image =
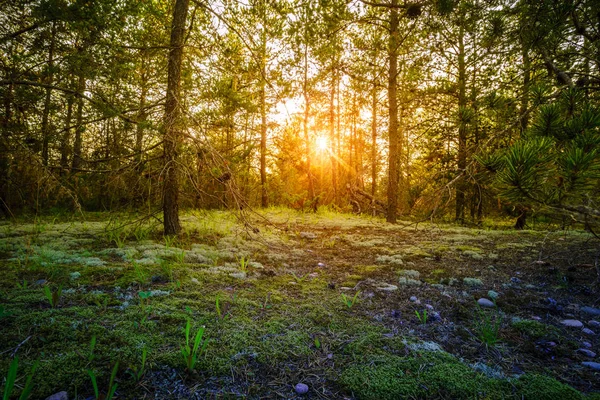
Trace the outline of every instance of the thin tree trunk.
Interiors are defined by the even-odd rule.
[[[181,230],[179,218],[179,155],[182,139],[180,94],[181,66],[183,58],[183,51],[185,26],[189,5],[189,0],[176,0],[172,22],[168,63],[168,79],[164,120],[164,168],[163,203],[164,235],[177,235]]]
[[[136,156],[136,161],[139,168],[143,158],[142,151],[145,127],[144,125],[147,118],[146,104],[146,100],[148,88],[148,75],[146,71],[146,53],[144,50],[141,55],[142,59],[141,72],[141,83],[139,104],[139,108],[137,117],[136,136],[135,148]]]
[[[82,151],[82,136],[85,129],[83,125],[83,98],[79,97],[77,105],[75,135],[73,150],[72,169],[74,171],[81,167],[82,161],[81,155]],[[86,79],[84,75],[80,73],[78,80],[77,92],[80,94],[84,93],[86,85]]]
[[[522,52],[523,74],[523,83],[522,88],[520,109],[521,119],[520,118],[521,134],[527,129],[529,120],[527,113],[529,102],[530,76],[531,78],[531,64],[529,54],[529,50],[527,46],[523,44]]]
[[[308,186],[309,197],[312,204],[312,207],[316,209],[314,183],[311,168],[311,149],[308,128],[310,101],[308,93],[308,46],[307,37],[305,37],[304,62],[303,94],[305,102],[303,129],[304,137],[306,145],[306,154],[307,160],[306,164],[307,168]]]
[[[69,143],[71,135],[71,131],[72,115],[73,108],[74,98],[72,94],[67,94],[67,111],[64,128],[63,134],[61,140],[61,159],[60,163],[62,170],[66,172],[68,168],[69,162]]]
[[[459,174],[465,172],[466,164],[467,126],[463,116],[466,111],[466,69],[465,56],[464,33],[464,22],[461,22],[458,41],[459,52],[458,55],[458,85],[459,89],[458,100],[459,119],[458,140],[458,146],[457,165]],[[465,195],[465,177],[463,176],[457,181],[456,188],[456,198],[455,219],[460,222],[464,222]]]
[[[329,138],[331,145],[330,152],[330,156],[332,180],[332,187],[334,194],[334,204],[338,204],[339,200],[338,198],[337,167],[334,150],[335,136],[335,100],[337,80],[336,64],[335,55],[333,56],[331,68],[331,88],[330,93],[329,116]]]
[[[51,101],[51,89],[49,85],[45,91],[44,107],[42,121],[42,161],[44,166],[48,165],[49,153],[49,142],[51,134],[49,127],[49,117]],[[54,52],[56,33],[56,23],[53,21],[51,32],[50,44],[48,54],[48,73],[45,84],[52,85],[53,81],[54,57]]]
[[[378,95],[376,78],[377,74],[376,62],[374,62],[373,73],[372,100],[371,140],[371,196],[375,197],[377,185],[377,165],[378,167],[377,158],[378,153],[377,142],[377,97]],[[376,61],[377,57],[377,52],[375,52],[374,61]]]
[[[389,59],[388,91],[389,113],[389,135],[388,176],[387,201],[388,206],[386,218],[387,222],[394,224],[397,220],[398,194],[399,175],[398,162],[400,156],[398,153],[398,116],[397,93],[397,76],[398,58],[397,49],[399,41],[399,20],[397,8],[392,8],[390,12],[390,18]],[[398,5],[398,0],[392,0],[391,5],[394,7]]]
[[[260,109],[261,114],[260,141],[260,168],[261,190],[261,206],[264,208],[268,207],[267,179],[266,172],[267,131],[267,118],[266,95],[266,72],[267,42],[265,14],[265,5],[263,1],[262,5],[263,21],[261,52],[261,73],[260,100],[261,104]]]

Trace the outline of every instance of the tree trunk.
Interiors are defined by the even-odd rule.
[[[135,147],[137,168],[141,168],[143,142],[145,126],[144,125],[147,119],[146,102],[148,87],[148,75],[146,71],[146,52],[142,50],[141,59],[142,57],[141,74],[141,83],[139,104],[139,108],[137,116],[136,137]]]
[[[69,160],[69,143],[71,135],[71,131],[72,115],[73,108],[74,98],[72,94],[67,94],[67,112],[64,127],[63,134],[61,140],[61,159],[60,164],[63,171],[65,172],[68,170]]]
[[[389,141],[388,172],[387,204],[388,206],[386,220],[390,223],[395,223],[397,220],[398,196],[399,174],[398,161],[400,157],[398,153],[398,120],[397,87],[398,48],[399,40],[399,20],[397,8],[392,8],[390,12],[390,18],[389,59],[388,91],[389,113]],[[392,0],[391,5],[395,7],[399,2],[396,0]]]
[[[329,116],[329,124],[330,156],[332,180],[332,187],[334,194],[334,204],[338,204],[339,200],[338,196],[337,169],[335,154],[333,150],[336,137],[335,134],[335,118],[336,114],[335,109],[335,100],[337,81],[336,65],[335,54],[332,59],[331,70],[331,84],[330,93]]]
[[[523,77],[523,81],[521,97],[520,112],[521,116],[520,120],[521,134],[527,129],[529,120],[527,112],[529,101],[530,76],[531,74],[531,64],[529,56],[529,51],[528,47],[524,44],[522,44],[523,48],[522,49]]]
[[[311,150],[310,139],[308,131],[310,101],[308,93],[308,42],[309,38],[305,36],[304,62],[303,95],[305,102],[303,129],[304,137],[306,145],[306,156],[307,160],[306,163],[308,182],[308,192],[311,204],[314,210],[316,211],[316,206],[314,185],[311,167]]]
[[[467,101],[466,94],[466,67],[465,56],[464,33],[464,21],[461,21],[458,40],[459,53],[458,54],[458,86],[459,90],[458,99],[459,123],[458,134],[458,145],[457,166],[459,174],[464,174],[466,166],[466,161],[467,131],[466,122],[464,119]],[[455,219],[459,222],[464,222],[465,194],[465,177],[463,176],[456,182],[456,190]]]
[[[266,174],[267,129],[266,84],[266,75],[267,41],[265,21],[264,15],[265,11],[265,3],[262,4],[263,20],[262,38],[261,49],[261,73],[260,100],[261,104],[260,109],[261,114],[260,141],[260,168],[261,190],[261,206],[264,208],[268,207],[267,179]]]
[[[182,131],[180,97],[181,65],[182,63],[185,26],[189,5],[189,0],[176,0],[173,15],[168,63],[168,79],[164,120],[164,168],[163,203],[164,235],[177,235],[181,230],[179,218],[179,159],[179,155],[182,139]]]
[[[82,154],[82,135],[85,128],[83,125],[83,97],[78,98],[76,118],[75,135],[73,150],[72,169],[75,173],[82,163],[81,152]],[[82,72],[79,76],[78,81],[77,91],[79,94],[83,94],[85,90],[86,84],[86,79]]]
[[[44,166],[48,165],[49,153],[49,143],[51,134],[49,127],[49,117],[51,101],[51,89],[48,85],[45,90],[44,109],[42,119],[42,161]],[[53,85],[54,52],[56,32],[56,23],[53,21],[51,32],[50,44],[48,54],[48,70],[45,83],[49,85]]]
[[[372,94],[372,109],[371,132],[371,196],[375,196],[376,192],[377,182],[377,157],[378,153],[377,140],[377,98],[378,94],[377,87],[377,67],[376,69],[377,52],[375,52],[374,60],[374,64]]]

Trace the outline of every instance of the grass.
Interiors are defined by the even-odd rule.
[[[502,251],[502,244],[539,239],[533,234],[522,239],[510,232],[492,236],[497,243],[484,242],[478,232],[464,228],[436,228],[430,232],[389,225],[380,219],[337,214],[327,210],[309,215],[273,208],[264,213],[274,224],[261,227],[261,240],[246,237],[244,227],[222,211],[198,212],[182,216],[186,237],[162,239],[149,227],[128,229],[121,247],[105,239],[107,219],[99,214],[82,223],[63,221],[10,224],[10,236],[0,237],[4,269],[0,277],[0,376],[8,377],[14,350],[20,361],[11,399],[19,394],[36,359],[41,359],[34,376],[30,398],[44,398],[63,389],[79,399],[94,397],[142,398],[150,393],[154,398],[167,398],[166,388],[205,398],[223,397],[270,398],[276,393],[285,398],[294,398],[293,386],[301,379],[326,397],[371,398],[528,398],[543,385],[547,393],[580,393],[554,378],[559,374],[528,364],[526,377],[515,379],[490,379],[469,367],[482,355],[465,352],[473,341],[472,334],[453,347],[441,341],[448,333],[456,341],[462,327],[476,334],[480,341],[496,347],[502,333],[502,350],[508,359],[522,351],[521,343],[551,325],[514,324],[505,331],[496,330],[497,316],[486,312],[482,320],[461,304],[474,295],[497,286],[484,267],[479,275],[453,252],[456,236],[487,254],[494,252],[505,262],[512,249]],[[478,284],[436,288],[427,284],[402,286],[398,291],[378,291],[379,283],[398,284],[398,279],[451,278],[461,282],[470,275],[478,277]],[[414,304],[407,300],[413,294],[433,305],[443,320],[437,321],[424,311],[415,317]],[[319,240],[301,240],[289,232],[316,232]],[[112,226],[133,226],[124,215],[113,218]],[[430,259],[423,249],[435,248],[442,261]],[[347,283],[357,288],[348,295],[341,288]],[[500,301],[511,301],[500,288]],[[377,243],[376,249],[358,244]],[[572,237],[575,242],[588,240],[583,237]],[[69,278],[78,271],[78,279]]]

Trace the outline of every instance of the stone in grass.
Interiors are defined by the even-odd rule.
[[[313,240],[317,238],[317,236],[315,233],[311,232],[300,232],[300,236],[302,239]]]
[[[70,279],[72,280],[76,280],[80,278],[81,277],[81,273],[76,271],[77,272],[72,272],[70,275]]]
[[[398,290],[398,286],[382,282],[377,287],[377,289],[381,291],[390,292]]]
[[[307,393],[309,389],[307,385],[303,383],[298,383],[295,387],[295,389],[296,393],[301,394],[305,394]]]
[[[483,285],[482,281],[480,279],[476,278],[473,278],[467,277],[463,279],[463,283],[467,286],[472,287],[478,287]]]
[[[596,353],[590,350],[582,348],[581,348],[576,351],[582,354],[587,357],[591,358],[595,358],[596,357]]]
[[[415,296],[411,296],[410,299],[411,302],[417,302],[418,300],[419,299]]]
[[[580,311],[584,312],[584,313],[596,316],[600,316],[600,309],[592,307],[584,306],[585,307],[581,307]]]
[[[54,394],[46,398],[46,400],[68,400],[68,393],[65,391],[61,391],[61,392]]]
[[[592,369],[600,371],[600,363],[596,362],[582,362],[582,365],[592,368]]]
[[[566,320],[562,320],[560,323],[565,326],[570,327],[577,328],[581,328],[583,327],[583,323],[580,321],[578,320],[568,319]]]
[[[491,290],[489,290],[488,293],[488,297],[493,300],[495,300],[499,297],[499,293],[495,291]]]
[[[484,298],[480,298],[477,302],[480,306],[484,307],[491,308],[495,307],[495,304],[491,301],[488,299]]]
[[[421,282],[420,281],[409,278],[404,277],[400,277],[399,279],[399,283],[400,285],[411,286],[417,286],[421,285]]]
[[[590,342],[584,341],[583,343],[582,341],[582,346],[589,349],[590,348],[592,348],[592,344]]]
[[[583,328],[582,330],[582,334],[583,333],[586,335],[590,336],[594,336],[595,334],[595,332],[588,328]]]
[[[600,328],[600,322],[595,320],[591,320],[587,323],[591,326],[595,327]]]

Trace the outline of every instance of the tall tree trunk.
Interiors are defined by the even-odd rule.
[[[168,63],[168,79],[164,120],[164,168],[163,203],[164,235],[177,235],[181,230],[179,218],[179,155],[182,139],[182,132],[180,96],[181,66],[182,67],[185,26],[189,5],[189,0],[176,0],[172,22]]]
[[[330,93],[329,116],[329,127],[330,155],[332,182],[332,187],[334,194],[334,204],[338,204],[339,200],[338,196],[337,169],[337,165],[334,151],[335,135],[335,119],[336,115],[335,110],[335,100],[337,80],[338,80],[336,68],[336,55],[334,55],[332,59],[331,70],[331,88]]]
[[[523,78],[521,95],[520,114],[520,120],[521,134],[527,129],[529,120],[527,112],[528,107],[529,103],[529,95],[531,72],[531,64],[529,54],[529,49],[523,42],[522,47]]]
[[[375,197],[377,184],[377,169],[378,165],[377,160],[378,151],[377,142],[377,98],[378,94],[377,87],[377,68],[376,66],[377,54],[376,50],[374,54],[373,73],[373,83],[371,97],[372,95],[372,101],[371,108],[372,106],[371,127],[371,196]]]
[[[9,166],[9,162],[8,158],[10,129],[12,114],[12,107],[13,85],[9,84],[6,89],[3,100],[4,110],[4,119],[3,117],[0,133],[0,212],[7,218],[11,216],[11,213],[8,204],[9,201],[7,197],[8,188]],[[7,77],[12,78],[10,71]]]
[[[44,166],[48,165],[49,153],[49,143],[51,134],[49,127],[49,117],[51,101],[51,89],[49,85],[45,90],[44,109],[42,119],[42,161]],[[46,84],[52,85],[53,81],[54,57],[54,52],[56,33],[56,23],[52,22],[50,44],[48,54],[48,70],[46,78]]]
[[[264,2],[262,3],[263,25],[261,43],[261,74],[260,99],[261,126],[260,127],[260,168],[261,190],[261,206],[265,209],[268,205],[267,180],[266,172],[267,130],[267,118],[266,95],[266,69],[267,49],[266,20],[265,15],[266,11]]]
[[[399,174],[398,161],[401,157],[398,153],[398,115],[397,92],[398,45],[399,43],[399,20],[397,8],[391,8],[390,14],[390,34],[388,51],[389,57],[388,91],[389,113],[388,177],[387,200],[388,207],[386,218],[387,222],[394,224],[397,220]],[[392,0],[391,5],[395,7],[399,4],[397,0]]]
[[[303,127],[305,143],[306,143],[306,154],[307,160],[306,164],[308,181],[308,192],[312,207],[316,210],[315,192],[312,172],[311,161],[312,156],[311,153],[312,149],[311,148],[309,133],[308,128],[310,105],[310,99],[308,93],[308,42],[309,38],[305,36],[304,62],[303,93],[305,103]]]
[[[465,174],[467,151],[466,153],[467,139],[467,128],[464,114],[466,111],[467,100],[466,95],[466,67],[465,56],[464,33],[464,21],[461,21],[461,25],[459,29],[458,45],[459,49],[458,56],[458,86],[459,90],[458,97],[459,124],[458,131],[458,145],[457,166],[459,174]],[[456,221],[464,222],[465,194],[465,177],[463,176],[456,182],[456,193],[455,216]]]
[[[82,136],[85,129],[83,122],[83,98],[80,96],[78,99],[76,116],[75,135],[73,150],[72,169],[74,172],[81,167],[82,161],[81,155],[82,153]],[[83,73],[81,73],[78,79],[77,92],[81,95],[84,93],[86,85],[86,79]]]
[[[64,125],[63,134],[61,140],[61,159],[60,164],[63,171],[65,172],[68,170],[69,160],[69,151],[70,153],[69,143],[71,135],[71,131],[72,115],[73,108],[74,98],[72,94],[67,94],[67,112]]]
[[[141,56],[141,74],[139,108],[137,115],[136,138],[135,147],[137,167],[140,168],[143,157],[142,153],[145,125],[147,117],[146,102],[148,87],[148,75],[146,70],[147,58],[146,51],[143,50]]]

